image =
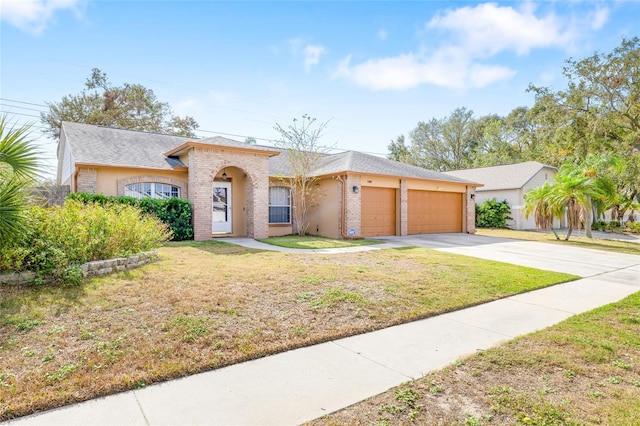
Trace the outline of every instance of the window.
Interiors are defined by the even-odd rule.
[[[290,215],[291,211],[290,202],[290,188],[277,186],[279,187],[269,187],[269,224],[288,224],[291,222]]]
[[[143,183],[138,183],[126,185],[125,190],[125,196],[130,196],[139,199],[147,197],[156,198],[162,198],[179,197],[180,193],[179,188],[175,186],[167,184],[150,182]]]

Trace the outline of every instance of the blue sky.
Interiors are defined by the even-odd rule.
[[[624,38],[640,35],[640,1],[569,1],[515,2],[425,1],[225,2],[211,1],[3,0],[0,9],[1,40],[0,109],[18,123],[35,122],[34,133],[46,154],[49,173],[55,173],[55,142],[41,136],[37,117],[46,102],[58,101],[63,95],[80,93],[92,68],[101,68],[113,84],[138,83],[152,89],[160,100],[169,103],[177,114],[193,116],[200,124],[201,136],[220,134],[239,140],[251,135],[264,145],[278,136],[273,127],[276,121],[284,126],[304,113],[330,123],[321,141],[342,150],[356,150],[384,155],[391,140],[404,133],[406,137],[418,122],[447,116],[457,107],[468,107],[478,116],[493,113],[505,115],[518,106],[532,106],[533,96],[525,91],[530,82],[559,89],[566,85],[561,73],[566,58],[581,59],[596,51],[609,52]]]

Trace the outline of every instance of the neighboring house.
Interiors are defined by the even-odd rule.
[[[58,149],[58,184],[69,185],[72,192],[102,193],[106,195],[141,197],[145,196],[162,197],[176,196],[190,200],[193,207],[194,239],[208,240],[216,236],[246,236],[254,238],[291,234],[297,231],[291,210],[291,196],[287,178],[287,152],[276,148],[249,144],[220,137],[198,139],[125,130],[63,121]],[[444,232],[475,232],[475,204],[472,196],[480,183],[353,151],[323,156],[314,174],[317,178],[309,212],[309,233],[334,238],[381,236]]]
[[[483,187],[477,189],[475,203],[480,204],[487,200],[495,198],[499,202],[506,200],[511,208],[510,216],[514,219],[507,223],[510,228],[519,230],[530,229],[535,229],[535,222],[533,216],[526,218],[524,212],[524,194],[532,189],[543,185],[545,181],[553,182],[553,177],[557,172],[557,168],[533,161],[514,164],[444,172],[450,176],[482,183]],[[556,219],[556,226],[560,227],[560,222]]]

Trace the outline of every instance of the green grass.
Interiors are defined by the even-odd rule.
[[[382,241],[367,239],[355,239],[351,240],[341,239],[334,239],[316,236],[295,236],[290,236],[274,237],[263,239],[258,239],[257,241],[281,247],[297,249],[317,249],[338,248],[342,248],[362,246],[379,244],[383,243]]]
[[[572,236],[569,241],[564,241],[564,234],[560,235],[561,240],[557,240],[552,233],[529,231],[519,231],[503,229],[492,229],[482,228],[477,230],[477,235],[524,240],[566,245],[577,247],[607,251],[627,254],[640,255],[640,243],[615,240],[595,239],[591,239],[584,237],[580,237]]]

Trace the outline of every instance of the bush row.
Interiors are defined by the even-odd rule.
[[[5,272],[34,271],[40,276],[51,275],[55,277],[73,281],[82,280],[82,273],[78,274],[79,265],[86,262],[127,256],[155,248],[170,238],[171,232],[166,225],[157,218],[142,213],[139,208],[124,204],[108,204],[101,206],[95,203],[86,204],[80,201],[69,200],[62,206],[47,208],[32,206],[25,211],[26,227],[23,233],[10,241],[0,241],[0,270]]]
[[[106,196],[102,194],[92,194],[79,192],[70,194],[67,199],[79,201],[86,203],[97,203],[101,205],[114,204],[124,204],[138,207],[145,213],[151,214],[157,217],[169,226],[173,234],[172,239],[176,241],[189,240],[193,238],[193,228],[191,224],[192,216],[192,209],[188,200],[175,197],[163,199],[144,198],[140,199],[123,196],[119,197],[111,196]]]

